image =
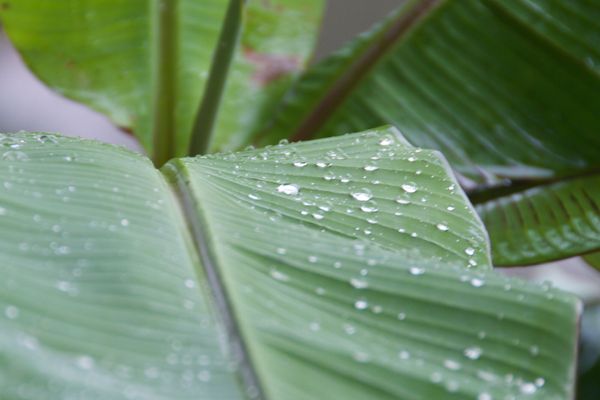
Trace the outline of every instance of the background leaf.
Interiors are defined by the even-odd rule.
[[[0,337],[0,389],[2,400],[31,399],[243,399],[231,368],[232,362],[224,352],[222,336],[202,275],[198,275],[198,263],[177,204],[164,180],[147,159],[120,148],[89,141],[39,134],[0,135]]]
[[[177,182],[206,267],[218,274],[267,399],[343,399],[514,398],[565,399],[572,396],[577,306],[574,298],[543,286],[533,286],[488,272],[487,241],[482,227],[438,153],[412,148],[392,129],[230,154],[175,160],[162,169]]]
[[[155,26],[153,13],[155,2],[140,0],[96,0],[85,2],[74,0],[51,2],[36,0],[6,0],[0,12],[7,33],[31,69],[51,87],[66,96],[82,102],[106,114],[118,125],[133,131],[148,151],[153,154],[152,127],[152,91],[153,47],[158,39],[150,33]],[[225,130],[229,129],[235,135],[244,137],[243,126],[252,127],[264,107],[271,107],[271,96],[277,97],[303,65],[311,51],[321,13],[321,0],[305,2],[282,0],[267,1],[249,0],[242,43],[224,99],[225,108],[231,110],[233,102],[257,95],[256,76],[270,76],[263,84],[267,89],[253,103],[243,100],[248,111],[219,122],[219,144],[228,143]],[[179,155],[187,154],[192,124],[204,87],[227,2],[223,0],[196,1],[181,0],[176,3],[174,60],[160,60],[174,65],[174,101],[170,106],[175,118],[170,134],[175,135],[175,152]],[[276,63],[269,63],[269,57],[294,59],[285,67]]]
[[[261,144],[292,135],[293,139],[334,135],[387,123],[396,125],[412,144],[441,150],[456,172],[466,178],[461,182],[478,197],[493,204],[504,203],[504,193],[514,193],[515,208],[526,209],[530,204],[518,201],[517,197],[528,199],[531,192],[520,192],[523,188],[541,192],[562,178],[593,179],[585,176],[599,169],[600,117],[593,106],[600,101],[600,81],[599,77],[600,43],[597,33],[600,10],[597,4],[588,1],[528,0],[507,2],[492,0],[411,1],[372,30],[309,70],[287,95],[285,107],[261,133]],[[580,244],[578,238],[532,238],[562,228],[555,224],[542,233],[520,233],[520,237],[533,235],[525,241],[514,239],[507,250],[506,238],[513,235],[515,227],[508,231],[501,218],[488,217],[485,224],[491,233],[495,260],[502,264],[527,264],[572,256],[598,247],[597,233],[585,233],[586,239]],[[598,210],[592,206],[578,212],[595,221],[600,217]]]
[[[476,208],[488,229],[493,245],[494,265],[518,265],[524,262],[533,263],[562,258],[596,250],[600,247],[600,177],[595,175],[534,187],[477,204]]]

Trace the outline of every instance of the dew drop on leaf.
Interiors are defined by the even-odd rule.
[[[472,360],[478,360],[482,353],[482,349],[478,347],[474,346],[473,347],[469,347],[464,350],[464,356]]]
[[[365,188],[364,188],[357,191],[351,193],[351,196],[355,199],[362,202],[370,200],[373,196],[370,190]]]
[[[277,187],[277,192],[285,194],[294,196],[298,194],[299,192],[299,188],[297,185],[293,184],[282,184]]]
[[[417,188],[415,184],[411,183],[401,184],[402,191],[403,190],[408,193],[415,193],[417,190]]]

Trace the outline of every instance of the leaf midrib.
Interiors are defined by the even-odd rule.
[[[247,393],[251,387],[257,396],[252,396],[252,400],[261,400],[266,399],[243,336],[222,278],[217,265],[217,259],[212,249],[210,235],[205,229],[206,225],[204,216],[195,205],[195,201],[188,187],[189,179],[181,159],[175,159],[164,166],[160,173],[165,179],[178,204],[185,219],[186,229],[191,237],[197,255],[200,260],[200,266],[202,270],[196,272],[205,276],[209,285],[211,299],[214,303],[216,318],[220,319],[226,335],[227,347],[231,353],[230,357],[238,363],[238,374]]]

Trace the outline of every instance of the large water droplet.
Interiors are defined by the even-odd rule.
[[[472,247],[469,247],[465,249],[465,253],[470,256],[474,255],[475,251]]]
[[[364,289],[368,287],[368,282],[362,279],[355,278],[351,278],[350,283],[354,288],[359,289]]]
[[[308,164],[305,160],[301,159],[294,161],[293,164],[296,167],[300,168],[304,167]]]
[[[362,202],[370,200],[373,196],[370,190],[365,188],[364,188],[357,191],[351,193],[351,196],[355,199]]]
[[[393,144],[393,139],[390,137],[385,137],[380,140],[379,145],[384,146],[389,146]]]
[[[375,165],[366,165],[363,169],[368,172],[376,171],[379,167]]]
[[[293,184],[282,184],[277,187],[277,192],[286,194],[287,195],[297,195],[299,192],[299,188],[297,185]]]
[[[436,226],[438,230],[443,231],[444,231],[444,232],[449,230],[449,227],[447,225],[440,223],[439,222]]]
[[[416,267],[410,267],[409,272],[412,275],[421,275],[425,273],[425,269],[424,268]]]
[[[405,183],[407,184],[402,184],[401,187],[405,192],[410,193],[415,193],[417,190],[417,188],[415,184],[411,183]]]
[[[364,204],[360,207],[361,211],[365,212],[366,213],[373,213],[378,211],[378,209],[377,204],[373,201],[369,201],[369,202]]]
[[[482,353],[482,349],[478,347],[474,346],[473,347],[469,347],[464,350],[464,355],[468,358],[472,360],[477,360],[475,359],[481,358],[480,357]]]
[[[363,299],[360,299],[355,301],[354,306],[357,310],[364,310],[368,307],[368,303],[367,301]]]
[[[473,278],[470,280],[470,284],[474,287],[480,287],[484,286],[485,282],[484,280],[477,278]]]

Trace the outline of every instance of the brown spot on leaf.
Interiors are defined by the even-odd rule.
[[[134,132],[130,127],[120,126],[119,125],[119,129],[125,133],[130,135],[134,136]]]
[[[290,74],[299,71],[301,67],[301,61],[299,57],[293,55],[273,54],[262,53],[246,48],[244,50],[244,55],[247,61],[254,65],[255,71],[252,77],[253,82],[260,86],[265,86],[274,81],[282,77]]]
[[[8,2],[4,2],[0,3],[0,10],[3,11],[9,10],[11,8],[11,4]]]

